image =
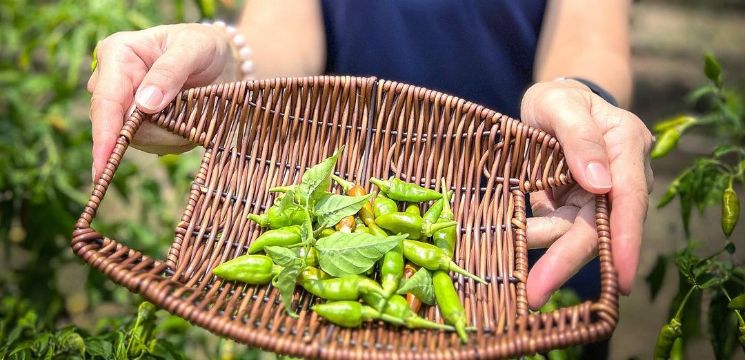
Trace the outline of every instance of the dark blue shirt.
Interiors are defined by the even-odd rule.
[[[421,86],[453,95],[488,107],[493,110],[518,118],[522,95],[532,82],[535,52],[545,10],[545,0],[322,0],[327,47],[326,72],[347,75],[374,76]],[[599,263],[596,258],[568,282],[567,286],[577,291],[583,299],[597,298],[599,291]],[[531,265],[543,254],[544,250],[530,250],[529,257]]]
[[[517,118],[522,94],[532,82],[534,57],[545,8],[545,0],[492,0],[488,1],[466,0],[381,0],[363,1],[326,0],[322,1],[327,47],[326,73],[371,76],[423,86],[469,100]]]

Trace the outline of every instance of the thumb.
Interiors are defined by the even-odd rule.
[[[573,177],[581,187],[589,192],[597,194],[607,193],[611,188],[612,184],[609,163],[603,131],[594,119],[591,112],[592,98],[578,93],[576,89],[557,89],[552,92],[546,92],[544,99],[535,99],[526,103],[533,109],[523,109],[524,120],[537,125],[544,130],[555,135],[559,141],[563,149],[569,169]]]
[[[185,85],[197,86],[209,84],[220,75],[225,63],[224,55],[226,51],[225,46],[220,47],[215,38],[206,34],[192,33],[195,37],[188,41],[180,37],[176,37],[161,56],[156,59],[143,79],[135,95],[135,103],[140,110],[146,113],[155,113],[165,108]]]

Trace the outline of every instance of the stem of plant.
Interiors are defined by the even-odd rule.
[[[486,285],[488,284],[485,280],[471,273],[457,265],[455,262],[451,261],[450,262],[448,266],[448,270],[455,272],[469,278]]]
[[[745,322],[745,320],[737,309],[733,310],[737,317],[740,324],[744,324]],[[727,291],[724,287],[720,285],[719,288],[730,302],[732,301],[732,299]]]
[[[679,321],[680,321],[682,317],[682,313],[689,298],[693,291],[698,289],[698,286],[692,286],[687,293],[683,299],[676,312],[674,318]]]

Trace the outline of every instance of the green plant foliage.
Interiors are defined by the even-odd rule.
[[[198,7],[196,2],[143,0],[49,1],[14,0],[0,2],[0,128],[0,359],[40,358],[55,359],[70,358],[105,359],[144,358],[180,359],[186,352],[208,358],[255,359],[260,352],[216,338],[176,317],[142,308],[135,314],[139,299],[83,265],[70,249],[69,240],[76,220],[86,203],[91,187],[91,133],[87,114],[90,100],[85,84],[90,73],[91,55],[97,42],[118,31],[141,29],[159,24],[183,20],[187,13],[194,14]],[[151,255],[161,256],[170,244],[176,212],[188,188],[199,158],[192,156],[165,156],[158,159],[166,179],[155,180],[136,164],[124,159],[108,192],[133,219],[104,218],[95,224],[97,229]],[[168,200],[167,192],[178,194],[179,199]],[[161,186],[169,183],[168,191]],[[104,307],[111,310],[99,313]]]
[[[657,207],[667,206],[677,197],[681,202],[681,218],[687,239],[685,247],[673,254],[661,254],[646,279],[653,300],[662,287],[665,273],[671,260],[677,268],[680,280],[677,293],[670,305],[671,323],[677,324],[679,330],[666,341],[664,349],[659,344],[656,352],[669,353],[674,341],[680,351],[692,337],[705,335],[711,343],[714,356],[718,359],[731,359],[738,345],[745,351],[745,321],[742,316],[742,300],[745,293],[745,264],[737,260],[735,243],[725,239],[720,250],[703,257],[696,254],[696,243],[692,237],[689,225],[693,207],[701,212],[709,206],[721,207],[721,226],[724,237],[729,238],[737,225],[740,214],[740,199],[735,187],[745,182],[745,94],[725,86],[722,69],[718,61],[711,55],[706,55],[704,61],[704,72],[710,83],[693,91],[689,97],[692,102],[708,102],[710,111],[697,115],[681,115],[659,123],[654,127],[658,140],[653,151],[653,158],[663,157],[673,152],[685,134],[695,128],[716,135],[717,145],[708,156],[698,158],[671,183]],[[704,318],[706,332],[701,331]],[[703,301],[708,301],[707,307],[702,307]]]

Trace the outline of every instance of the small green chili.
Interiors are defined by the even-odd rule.
[[[385,193],[387,197],[394,200],[410,202],[421,202],[435,200],[441,197],[440,193],[431,189],[425,188],[413,183],[409,183],[391,176],[387,181],[371,177],[370,182],[376,185],[381,191]]]
[[[321,280],[307,280],[300,282],[305,290],[314,295],[329,300],[355,300],[359,298],[361,294],[370,293],[374,293],[383,294],[383,290],[377,282],[363,276],[357,275],[348,275],[343,277]]]
[[[339,326],[350,328],[355,328],[361,326],[363,322],[378,319],[397,325],[405,325],[401,319],[380,312],[371,307],[363,305],[356,301],[336,301],[323,304],[313,305],[312,310],[328,321]]]
[[[433,284],[436,301],[442,315],[446,322],[454,326],[462,342],[467,344],[468,338],[466,331],[466,326],[467,322],[464,308],[457,293],[451,278],[447,272],[443,271],[435,271],[433,275]]]
[[[448,227],[436,231],[432,234],[433,242],[436,246],[444,250],[448,256],[453,257],[454,255],[455,244],[457,239],[457,231],[456,227]],[[437,223],[447,223],[455,219],[454,214],[450,206],[449,197],[445,197],[445,189],[447,189],[444,178],[441,179],[441,191],[443,191],[443,199],[449,199],[442,202],[442,208]]]
[[[393,213],[382,215],[376,219],[376,223],[382,228],[396,234],[408,234],[408,239],[419,239],[423,236],[427,237],[431,236],[435,231],[449,227],[453,227],[457,224],[455,221],[445,222],[435,224],[423,221],[421,216],[400,212]]]
[[[274,264],[271,258],[265,255],[243,255],[223,263],[213,269],[213,274],[225,280],[234,281],[240,281],[248,284],[259,285],[266,284],[270,282],[274,275],[278,274],[282,268]]]
[[[721,226],[724,234],[728,237],[731,235],[738,221],[740,212],[740,206],[739,199],[733,187],[732,180],[730,180],[728,187],[724,190],[722,198],[722,205]]]
[[[250,245],[248,249],[248,254],[253,254],[261,251],[268,246],[281,246],[285,247],[301,243],[301,229],[299,225],[294,225],[278,229],[268,230],[255,239]]]
[[[387,299],[379,294],[371,293],[362,295],[364,302],[379,311],[382,311],[386,314],[403,319],[405,327],[413,329],[417,328],[450,331],[455,330],[452,326],[436,323],[420,317],[410,309],[405,299],[400,295],[395,294]]]
[[[388,298],[398,289],[400,282],[403,277],[404,267],[405,261],[404,263],[403,248],[399,245],[386,253],[380,262],[381,284],[383,288],[385,297]]]
[[[482,278],[470,273],[453,262],[451,258],[447,255],[445,251],[431,244],[410,240],[403,240],[403,252],[406,259],[419,266],[433,271],[437,270],[452,271],[484,284],[487,284]]]
[[[399,211],[398,210],[398,206],[396,202],[386,197],[382,194],[378,194],[375,198],[373,202],[373,210],[375,218],[379,217],[379,216]]]
[[[664,359],[668,359],[674,342],[678,338],[682,335],[682,331],[681,322],[677,318],[673,318],[666,324],[662,327],[658,335],[654,353],[654,358],[657,360]]]
[[[268,227],[272,229],[277,229],[288,226],[295,225],[301,225],[305,220],[305,213],[299,207],[295,207],[288,209],[283,212],[278,205],[273,205],[268,209],[266,213],[258,215],[256,214],[250,214],[246,217],[252,221],[256,222],[260,227]]]

